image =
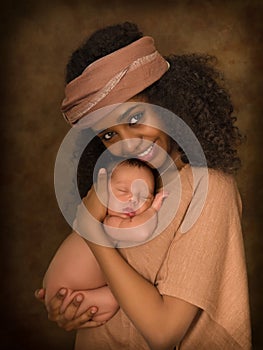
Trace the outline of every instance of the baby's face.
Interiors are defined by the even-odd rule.
[[[108,214],[111,215],[120,216],[124,218],[140,214],[151,206],[154,196],[154,179],[153,175],[149,169],[142,167],[137,167],[124,164],[120,164],[114,169],[109,180],[109,195]]]

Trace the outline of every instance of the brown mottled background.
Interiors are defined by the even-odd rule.
[[[74,333],[66,333],[47,320],[43,306],[35,301],[33,295],[34,289],[41,285],[41,278],[54,252],[69,230],[57,206],[53,185],[53,167],[58,147],[69,128],[61,116],[59,108],[63,96],[64,68],[71,51],[77,47],[89,33],[102,26],[128,20],[137,22],[145,33],[153,36],[160,51],[164,54],[171,53],[207,52],[218,56],[219,66],[225,73],[235,106],[239,126],[247,135],[247,143],[239,150],[244,164],[237,178],[244,202],[244,236],[247,259],[254,343],[254,349],[262,349],[262,293],[260,289],[262,282],[262,141],[262,63],[262,26],[263,8],[261,0],[225,1],[152,1],[105,1],[101,0],[47,1],[9,1],[1,5],[1,137],[2,171],[1,192],[2,215],[1,245],[3,261],[1,265],[2,269],[1,301],[2,319],[0,347],[4,349],[40,349],[61,350],[72,349]]]

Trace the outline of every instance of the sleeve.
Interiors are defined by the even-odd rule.
[[[206,313],[215,322],[224,328],[230,336],[240,344],[249,344],[250,330],[247,283],[246,267],[241,226],[241,202],[235,181],[232,176],[227,175],[214,171],[209,171],[208,193],[201,213],[196,221],[187,232],[177,231],[174,239],[170,246],[166,257],[158,274],[156,283],[160,294],[177,297],[197,306]]]

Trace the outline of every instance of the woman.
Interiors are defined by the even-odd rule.
[[[100,306],[96,305],[79,317],[75,318],[83,293],[70,304],[63,314],[59,312],[66,290],[62,289],[47,306],[50,318],[66,329],[77,329],[76,349],[197,349],[250,349],[250,329],[246,272],[240,221],[241,209],[240,199],[232,173],[240,166],[236,147],[242,138],[234,124],[233,109],[228,93],[218,84],[221,77],[210,64],[211,58],[207,56],[190,55],[162,57],[156,50],[151,38],[142,36],[135,24],[125,23],[103,29],[93,34],[82,47],[74,53],[67,67],[67,78],[66,97],[62,105],[63,114],[71,124],[89,127],[98,135],[94,142],[102,143],[114,157],[136,157],[157,167],[169,191],[169,200],[180,198],[177,209],[169,220],[165,219],[163,227],[153,239],[139,246],[117,249],[110,247],[100,224],[106,216],[106,207],[99,201],[98,194],[105,193],[106,176],[104,170],[99,173],[96,188],[92,187],[83,201],[89,212],[95,217],[95,221],[88,220],[89,226],[84,225],[80,214],[77,218],[78,232],[86,238],[86,242],[75,233],[81,246],[91,250],[103,272],[109,288],[121,307],[114,317],[104,325],[92,321],[92,311],[96,311]],[[202,187],[205,178],[202,174],[196,183],[193,169],[199,173],[205,166],[203,160],[196,155],[196,145],[180,128],[176,118],[165,117],[166,109],[176,114],[190,127],[197,138],[205,155],[208,168],[208,187]],[[80,190],[83,196],[91,186],[87,179],[83,181],[80,164]],[[173,206],[166,200],[161,209],[169,211]],[[44,293],[43,289],[37,292],[38,299],[43,299]],[[106,113],[99,113],[100,109],[109,105]],[[181,186],[179,196],[177,191],[179,182]]]

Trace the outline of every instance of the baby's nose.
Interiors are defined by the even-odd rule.
[[[135,193],[130,193],[129,201],[133,204],[133,205],[138,204],[139,200],[139,195]]]

